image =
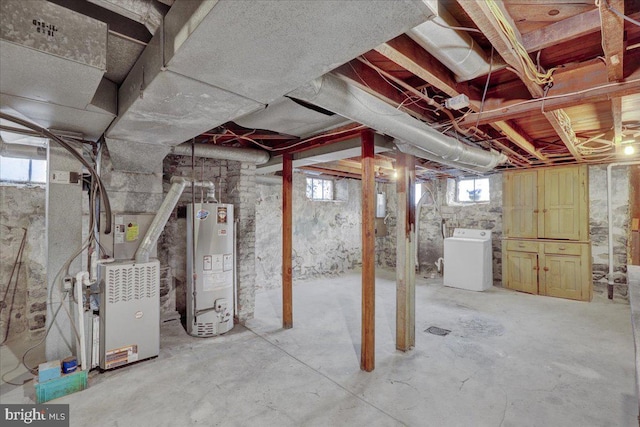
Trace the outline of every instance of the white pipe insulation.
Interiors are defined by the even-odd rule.
[[[608,222],[608,246],[609,257],[608,261],[609,263],[608,286],[608,299],[613,299],[614,273],[614,256],[613,249],[614,245],[613,230],[613,218],[612,195],[613,191],[612,186],[612,168],[618,166],[625,166],[640,165],[640,161],[630,161],[628,162],[624,162],[612,163],[607,166],[607,200]]]
[[[486,151],[479,148],[468,146],[435,130],[429,126],[352,84],[330,74],[326,74],[289,93],[289,97],[299,99],[324,108],[396,138],[396,144],[400,151],[457,168],[479,172],[487,172],[507,161],[507,157],[495,151]]]
[[[135,254],[135,261],[139,263],[148,262],[151,249],[154,246],[163,230],[171,214],[186,186],[192,182],[190,179],[183,177],[172,177],[170,182],[172,184],[164,200],[154,218],[147,232],[142,240],[138,249]],[[214,193],[215,189],[214,183],[209,181],[195,181],[194,185],[200,187],[208,188],[211,193]]]
[[[269,161],[270,155],[267,151],[249,148],[231,147],[221,146],[210,144],[194,144],[194,154],[196,157],[235,161],[253,163],[258,165],[263,164]],[[175,155],[192,156],[192,147],[190,142],[171,147],[170,153]]]

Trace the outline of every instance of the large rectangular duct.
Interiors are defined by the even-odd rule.
[[[134,142],[176,145],[219,125],[259,109],[293,89],[423,22],[433,15],[432,2],[413,0],[363,2],[349,1],[262,1],[209,0],[205,1],[176,1],[165,17],[164,21],[119,90],[119,116],[106,134],[108,144],[110,138]]]
[[[305,0],[285,1],[257,0],[246,2],[231,0],[192,2],[177,1],[165,18],[165,62],[169,70],[266,104],[301,85],[368,51],[434,16],[435,2],[419,0],[372,1],[349,1]]]
[[[0,106],[3,111],[10,113],[18,112],[45,127],[81,133],[89,139],[98,139],[116,115],[116,85],[102,78],[106,70],[107,24],[46,1],[1,0],[0,5]]]

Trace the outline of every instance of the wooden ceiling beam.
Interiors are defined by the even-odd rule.
[[[406,35],[401,35],[375,48],[377,52],[411,72],[448,95],[452,97],[460,93],[457,88],[457,84],[452,74],[445,66]]]
[[[599,11],[601,18],[602,44],[606,60],[608,77],[609,81],[620,81],[623,77],[623,63],[625,50],[624,41],[624,19],[608,8],[611,7],[624,14],[624,0],[600,0]],[[611,110],[614,126],[614,142],[616,150],[620,150],[622,138],[622,103],[620,98],[615,98],[611,100]]]
[[[530,32],[522,35],[522,44],[528,52],[534,52],[565,42],[577,39],[588,34],[596,32],[600,30],[600,14],[598,10],[594,9],[548,25],[539,30]]]
[[[634,79],[613,85],[607,83],[593,87],[587,87],[569,94],[560,94],[550,91],[548,96],[553,98],[528,100],[524,102],[520,101],[512,104],[507,104],[498,108],[483,111],[482,114],[476,113],[469,114],[458,123],[462,126],[473,126],[477,123],[482,124],[492,123],[495,120],[508,120],[519,119],[529,117],[533,114],[538,114],[544,108],[545,111],[551,111],[585,104],[589,104],[606,101],[614,98],[618,98],[628,95],[640,93],[640,79]],[[559,95],[558,99],[551,97]]]
[[[451,74],[442,64],[425,51],[411,39],[405,36],[400,36],[378,47],[376,51],[410,71],[434,87],[452,97],[465,93],[470,100],[470,108],[476,111],[480,111],[480,95],[472,91],[468,85],[456,83]],[[510,125],[503,121],[499,121],[491,124],[495,129],[501,132],[511,140],[511,142],[528,153],[543,161],[548,160],[527,139],[524,135],[514,130]]]
[[[515,70],[526,87],[534,98],[541,98],[544,94],[543,88],[525,76],[524,67],[515,51],[511,41],[502,30],[499,22],[491,11],[489,3],[484,0],[458,0],[459,4],[484,34],[507,64]],[[574,138],[566,123],[562,124],[558,118],[559,112],[542,113],[577,161],[582,159],[573,142]],[[501,0],[492,0],[498,7],[513,30],[517,43],[522,44],[522,37]]]

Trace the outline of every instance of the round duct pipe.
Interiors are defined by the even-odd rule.
[[[29,145],[7,143],[0,138],[0,156],[8,158],[33,159],[40,160],[46,160],[47,156],[47,150],[45,147],[41,147]]]
[[[489,151],[469,146],[439,132],[422,122],[361,89],[349,82],[330,74],[325,75],[288,94],[291,98],[297,98],[334,112],[397,139],[396,145],[403,152],[462,169],[478,172],[487,172],[508,160],[506,156],[493,150]]]
[[[258,165],[266,163],[270,159],[270,155],[267,151],[249,148],[229,147],[225,147],[217,145],[207,144],[196,144],[194,148],[194,154],[196,157],[243,162],[254,163]],[[172,147],[170,153],[176,155],[191,156],[192,152],[192,147],[190,142],[188,142]]]

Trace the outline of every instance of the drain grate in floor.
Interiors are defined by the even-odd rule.
[[[424,331],[439,336],[444,336],[448,335],[451,331],[449,330],[434,326],[431,326]]]

